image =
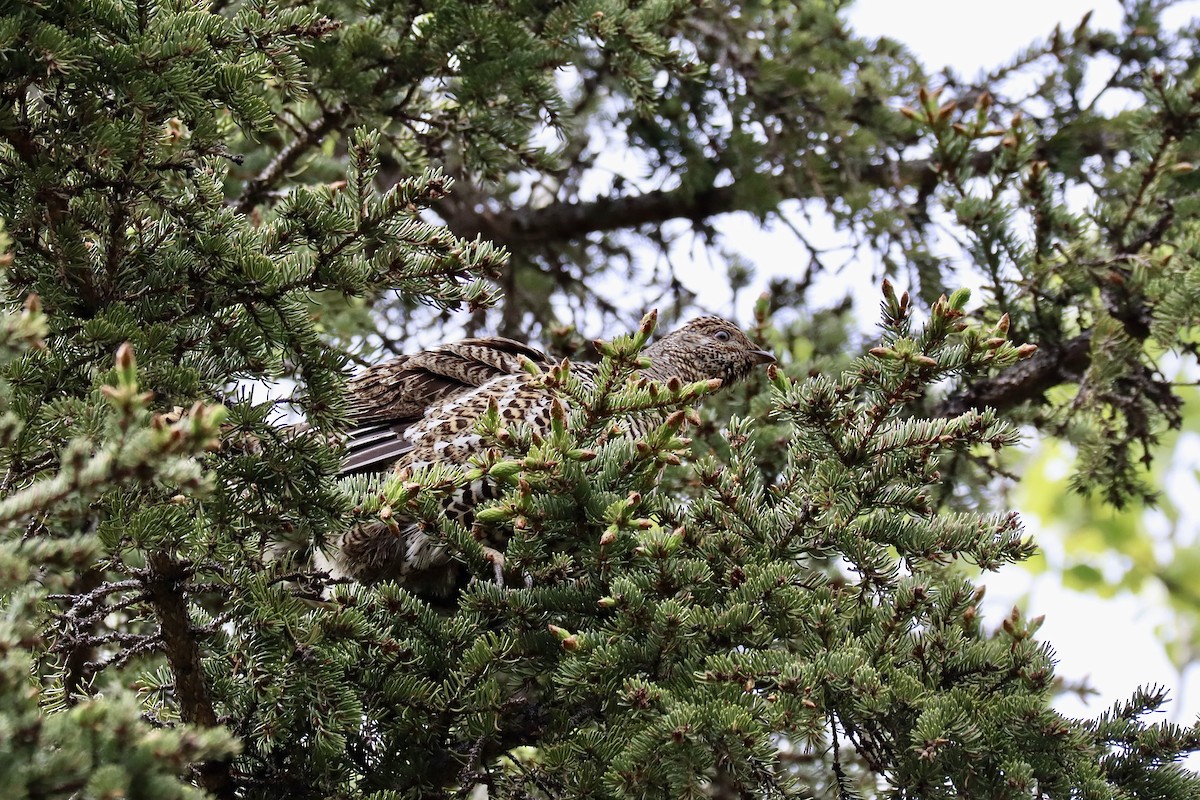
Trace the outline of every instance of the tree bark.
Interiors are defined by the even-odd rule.
[[[187,723],[204,727],[216,727],[218,723],[208,686],[204,674],[200,649],[191,623],[186,596],[182,584],[192,575],[188,565],[162,551],[148,554],[149,575],[145,585],[151,603],[158,617],[165,654],[175,679],[175,693],[183,720]],[[236,796],[230,759],[221,759],[195,764],[200,785],[219,800],[233,800]]]

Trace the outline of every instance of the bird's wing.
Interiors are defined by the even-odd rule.
[[[546,368],[552,363],[542,351],[500,336],[467,339],[411,355],[402,356],[369,368],[353,379],[348,386],[351,394],[350,415],[356,426],[347,432],[345,443],[347,456],[342,468],[343,475],[384,471],[412,447],[403,435],[408,427],[423,417],[428,409],[449,401],[455,396],[480,386],[497,377],[521,372],[521,358],[526,358]]]

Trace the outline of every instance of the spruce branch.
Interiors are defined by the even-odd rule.
[[[234,206],[240,213],[248,214],[258,205],[263,202],[298,161],[323,141],[326,136],[343,124],[350,117],[351,107],[346,103],[340,103],[331,108],[323,109],[320,115],[305,125],[300,135],[289,141],[255,177],[247,181]]]
[[[464,238],[479,236],[510,248],[543,247],[555,242],[583,240],[590,234],[661,225],[677,219],[697,221],[756,207],[761,198],[746,196],[736,184],[697,187],[692,182],[678,188],[604,197],[589,201],[563,200],[538,208],[505,208],[482,215],[469,208],[445,202],[437,207],[455,233]],[[936,184],[944,174],[945,164],[923,158],[884,164],[873,159],[867,162],[842,167],[870,186],[889,191]],[[1071,155],[1112,157],[1131,146],[1108,130],[1097,128],[1070,138]],[[814,180],[808,185],[800,184],[790,175],[779,188],[790,199],[822,199],[824,181]],[[999,151],[977,151],[971,155],[971,170],[979,175],[989,172],[997,162]],[[1055,137],[1041,145],[1041,157],[1053,161],[1059,151],[1068,145],[1065,135],[1061,144]]]
[[[953,417],[972,409],[992,408],[1003,412],[1030,401],[1035,401],[1054,386],[1080,382],[1091,362],[1092,331],[1087,331],[1061,344],[1043,344],[1031,358],[1005,368],[995,375],[974,381],[959,393],[948,397],[934,406],[933,413],[938,416]]]
[[[89,456],[87,442],[73,442],[64,453],[60,470],[55,477],[39,481],[0,502],[0,526],[9,526],[55,506],[68,498],[92,496],[122,482],[157,477],[184,489],[200,489],[203,485],[202,473],[191,457],[217,448],[221,423],[226,413],[224,408],[196,403],[188,413],[169,423],[165,414],[150,415],[147,409],[152,396],[138,389],[136,365],[131,347],[127,343],[118,350],[116,359],[117,385],[102,387],[115,415],[112,422],[115,432],[112,442]]]

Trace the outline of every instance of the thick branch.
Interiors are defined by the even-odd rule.
[[[96,657],[96,649],[89,636],[95,625],[95,620],[80,621],[67,625],[64,638],[71,643],[65,661],[63,673],[64,694],[66,702],[72,706],[76,703],[80,695],[85,693],[83,687],[86,681],[87,667]],[[94,593],[103,583],[103,571],[91,567],[76,576],[72,592],[73,597],[86,597]]]
[[[213,728],[218,724],[209,688],[204,676],[200,650],[195,637],[182,584],[191,574],[186,566],[167,553],[155,552],[148,556],[150,572],[145,588],[159,621],[164,650],[175,679],[175,693],[183,720],[188,723]],[[214,796],[223,800],[235,796],[230,763],[227,759],[196,764],[202,786]]]
[[[733,186],[712,187],[699,191],[679,189],[653,191],[634,196],[605,197],[586,202],[563,202],[536,209],[510,209],[495,213],[480,213],[471,208],[456,209],[448,205],[438,207],[453,232],[460,237],[473,238],[478,235],[502,245],[515,246],[543,245],[552,242],[576,239],[590,233],[661,223],[676,218],[701,219],[738,210],[737,194]]]
[[[1034,356],[1012,366],[993,377],[975,383],[963,393],[946,399],[933,410],[934,415],[946,417],[956,416],[972,409],[992,408],[1002,412],[1030,400],[1035,400],[1051,387],[1080,380],[1090,363],[1091,331],[1087,331],[1059,346],[1042,346]]]
[[[477,204],[468,200],[484,194],[461,186],[455,195],[468,198],[467,202],[456,202],[453,197],[436,207],[456,235],[467,238],[479,236],[502,245],[519,248],[579,239],[589,234],[663,223],[673,219],[700,220],[761,205],[761,198],[748,198],[740,194],[734,185],[700,189],[684,188],[651,191],[643,194],[604,197],[589,201],[564,201],[537,208],[510,208],[479,211]],[[928,160],[873,163],[847,170],[858,182],[886,189],[935,186],[940,176],[938,164]],[[1121,144],[1111,132],[1065,129],[1040,147],[1039,157],[1053,163],[1059,160],[1060,151],[1070,152],[1072,162],[1086,156],[1111,154],[1121,149]],[[825,196],[828,188],[811,184],[798,186],[791,175],[792,188],[785,199],[805,200]],[[995,163],[995,150],[975,153],[971,166],[978,173],[987,173]]]
[[[291,141],[264,167],[256,177],[247,182],[235,205],[240,213],[249,213],[258,203],[262,202],[299,159],[319,145],[326,135],[344,123],[351,113],[349,107],[344,103],[326,111],[303,130],[302,134]]]

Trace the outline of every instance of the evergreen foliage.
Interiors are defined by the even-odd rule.
[[[1110,124],[1073,106],[1047,120],[997,119],[1005,99],[989,93],[955,104],[916,88],[924,76],[899,46],[855,39],[827,3],[746,3],[727,15],[673,0],[544,3],[49,0],[0,7],[0,212],[6,231],[0,337],[0,794],[15,798],[292,798],[464,796],[483,785],[489,797],[881,796],[903,798],[1188,798],[1200,795],[1200,778],[1174,762],[1200,747],[1200,728],[1148,721],[1166,696],[1151,688],[1092,721],[1054,712],[1053,652],[1020,613],[988,627],[962,562],[992,571],[1033,553],[1017,518],[955,499],[1028,420],[1080,444],[1079,487],[1120,502],[1146,494],[1136,461],[1178,417],[1178,397],[1154,365],[1155,348],[1185,349],[1197,298],[1190,185],[1198,100],[1189,62],[1165,44],[1151,4],[1127,4],[1142,26],[1121,42],[1083,27],[1025,55],[1058,58],[1047,97],[1078,95],[1080,61],[1090,47],[1120,55],[1115,84],[1144,84],[1147,103]],[[731,395],[742,413],[726,425],[693,408],[714,386],[648,383],[635,377],[653,322],[603,345],[600,378],[586,387],[563,365],[538,376],[558,401],[550,436],[484,419],[494,450],[466,471],[435,466],[404,478],[337,478],[348,352],[375,310],[387,345],[444,310],[466,308],[510,334],[533,318],[564,343],[571,332],[551,328],[554,295],[606,307],[588,280],[629,248],[614,231],[743,208],[767,217],[795,197],[826,197],[838,219],[911,268],[912,296],[884,283],[882,338],[861,357],[808,377],[797,330],[771,328],[767,315],[803,293],[797,280],[760,303],[756,331],[785,356],[783,368]],[[321,601],[305,594],[307,550],[355,523],[403,509],[435,526],[476,577],[449,608],[435,608],[395,585],[335,584]],[[579,195],[593,126],[604,120],[657,171],[679,171],[678,184],[589,206]],[[933,197],[955,217],[986,284],[987,306],[968,316],[966,291],[940,296],[946,275],[924,242]],[[508,492],[477,515],[520,581],[499,587],[476,533],[445,519],[440,498],[484,471],[509,483]],[[1098,203],[1089,221],[1068,210],[1067,189],[1093,179]],[[665,424],[634,439],[622,434],[653,410],[672,411]],[[1041,402],[1043,391],[1069,382],[1079,389],[1068,403]],[[878,169],[924,143],[935,158]],[[1170,65],[1178,74],[1144,75],[1147,62]],[[902,114],[883,101],[917,97]]]

